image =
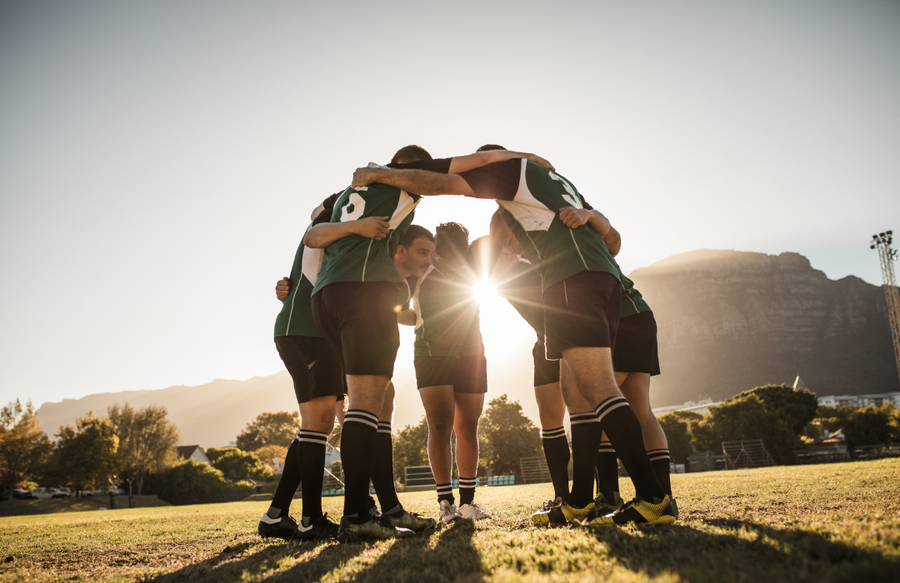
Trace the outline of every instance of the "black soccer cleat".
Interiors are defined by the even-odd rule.
[[[371,518],[365,522],[359,524],[350,522],[346,517],[342,517],[339,527],[337,538],[341,543],[350,542],[376,540],[385,540],[395,538],[406,538],[414,536],[414,532],[405,528],[397,528],[383,524],[380,519]]]
[[[274,519],[270,517],[265,512],[262,516],[258,525],[258,533],[263,539],[272,538],[280,538],[286,540],[290,540],[296,535],[298,527],[297,522],[287,514],[279,518]]]
[[[328,519],[327,512],[321,516],[311,522],[310,526],[303,526],[302,521],[297,526],[297,530],[294,539],[300,541],[330,539],[337,538],[339,526]]]

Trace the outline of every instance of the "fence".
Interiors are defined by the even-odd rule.
[[[522,479],[525,484],[551,482],[551,477],[545,456],[538,457],[530,457],[520,458],[520,466]]]

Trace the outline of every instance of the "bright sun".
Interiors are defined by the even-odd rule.
[[[487,305],[496,301],[499,297],[496,285],[492,281],[485,279],[480,279],[475,282],[472,291],[473,296],[481,307],[485,307]]]

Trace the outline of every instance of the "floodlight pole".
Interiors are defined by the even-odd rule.
[[[892,237],[891,230],[874,235],[869,249],[878,249],[884,285],[885,294],[892,337],[895,359],[898,369],[898,376],[900,376],[900,300],[894,274],[893,263],[898,257],[898,251],[891,249]]]

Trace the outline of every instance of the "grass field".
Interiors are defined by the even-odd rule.
[[[704,473],[672,476],[682,520],[669,527],[633,527],[596,531],[577,528],[538,529],[530,526],[529,515],[550,493],[549,484],[478,489],[478,501],[495,513],[493,519],[474,524],[462,522],[410,540],[363,544],[262,542],[255,533],[258,517],[267,507],[266,501],[51,514],[0,518],[0,581],[200,581],[221,582],[290,581],[382,581],[389,582],[450,581],[482,582],[524,581],[701,582],[742,581],[769,583],[784,581],[837,582],[900,581],[900,459],[853,463]],[[401,499],[410,510],[434,516],[436,507],[432,492],[401,494]],[[340,515],[341,498],[325,498],[325,509],[333,516]],[[293,511],[299,515],[299,499]]]

